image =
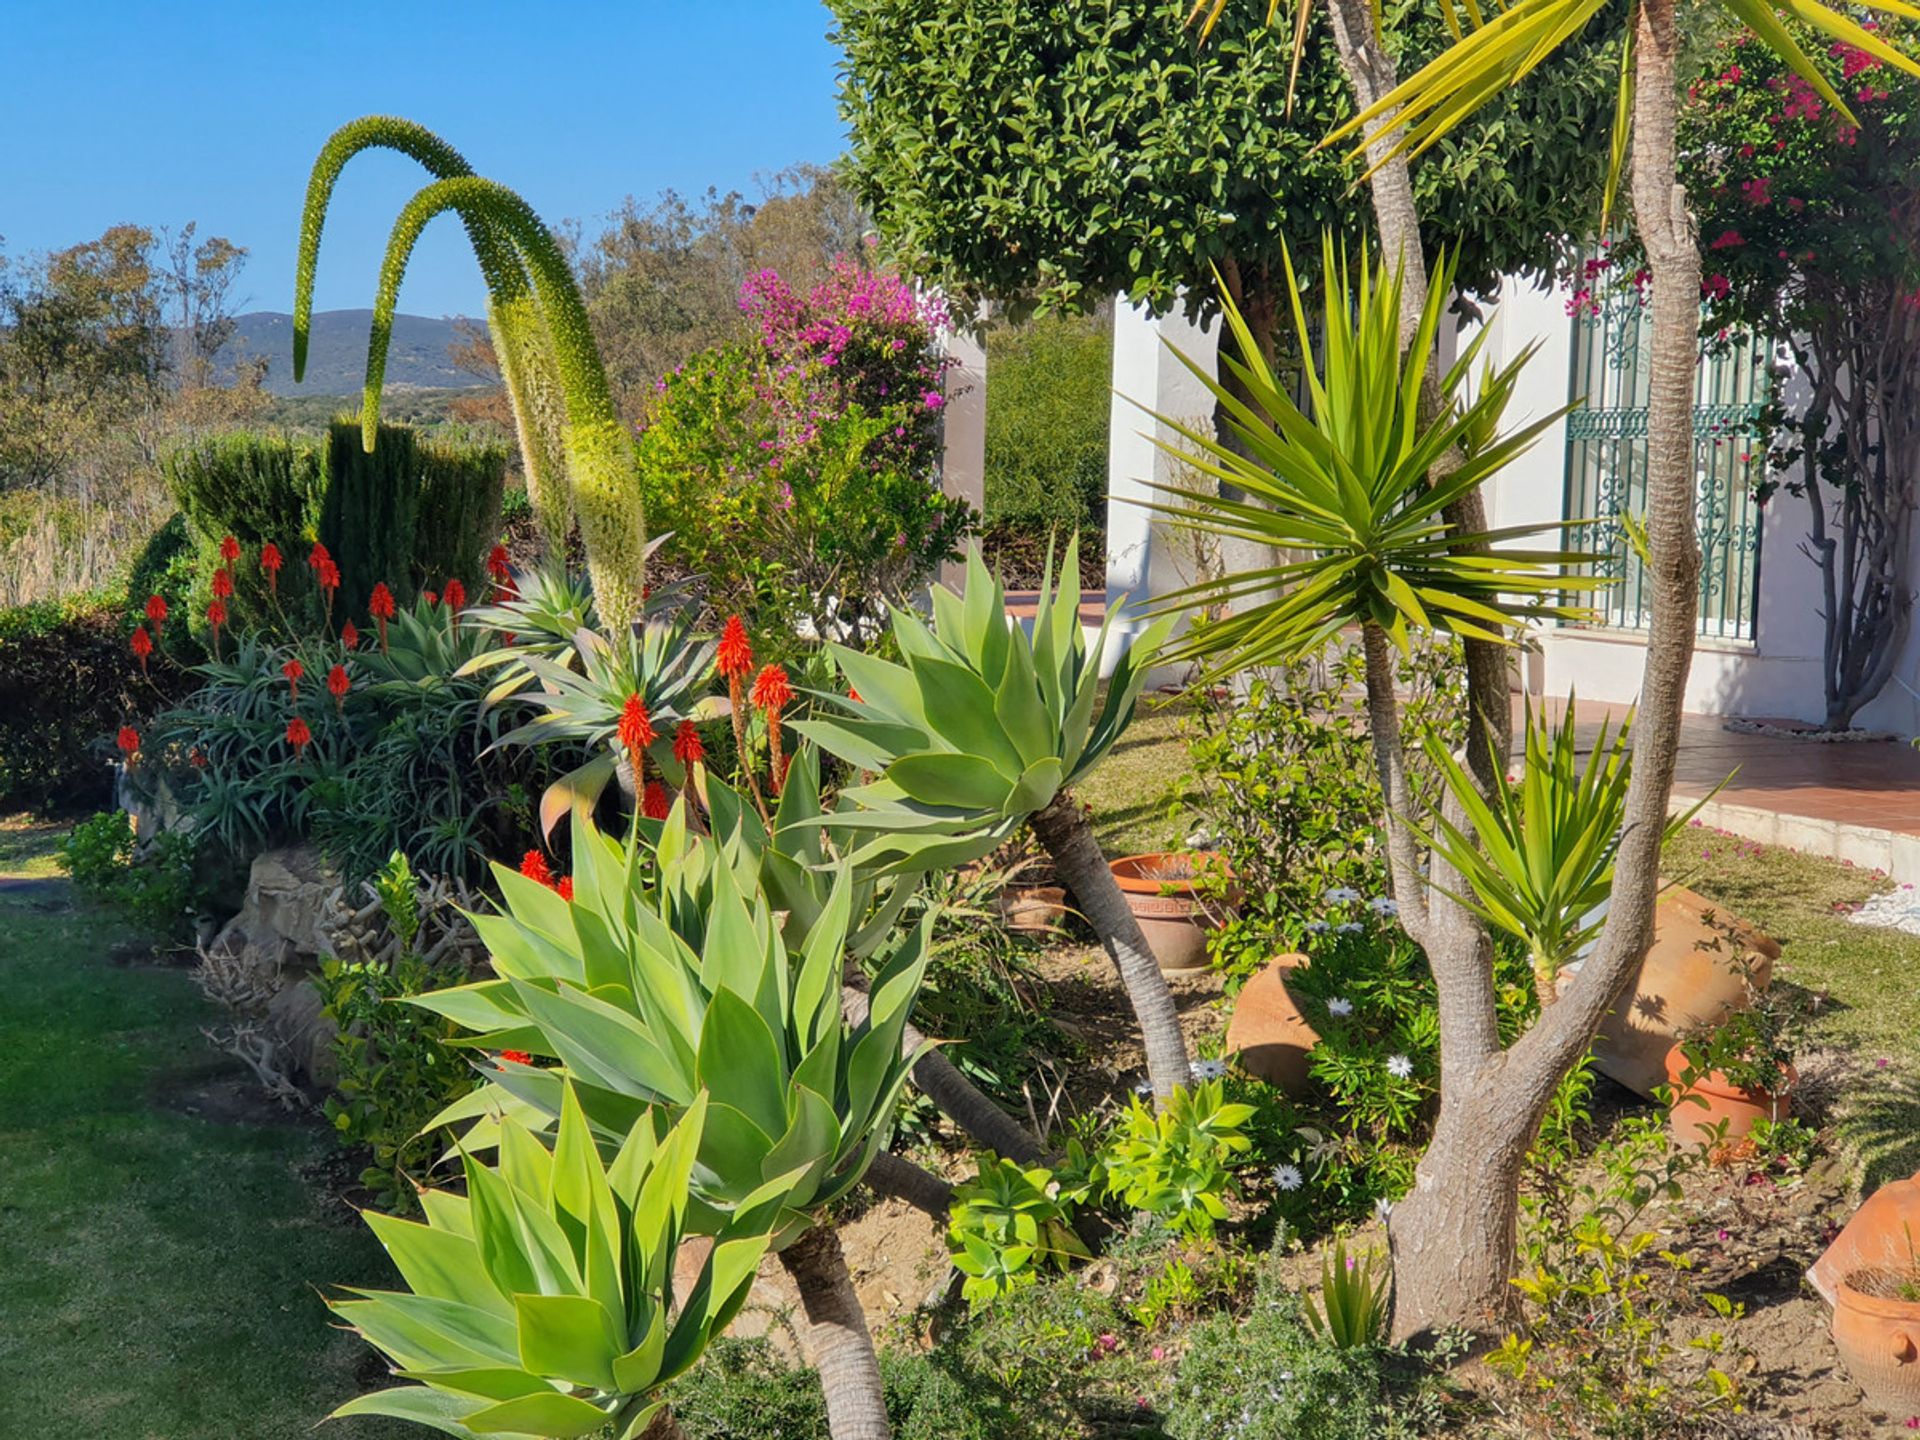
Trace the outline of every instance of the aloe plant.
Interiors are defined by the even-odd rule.
[[[487,285],[489,330],[514,417],[528,497],[543,538],[557,551],[564,549],[571,517],[562,437],[564,402],[556,390],[553,354],[545,323],[512,235],[476,216],[466,226]],[[293,334],[293,372],[296,383],[303,378],[308,349],[315,271],[328,207],[340,174],[352,157],[370,148],[391,149],[410,156],[439,180],[476,173],[461,154],[441,137],[413,122],[390,116],[368,116],[337,129],[323,147],[310,175],[302,220],[297,268]]]
[[[691,1367],[744,1304],[793,1175],[775,1175],[731,1208],[690,1289],[676,1290],[675,1267],[681,1239],[689,1232],[689,1184],[712,1112],[702,1094],[661,1134],[651,1113],[640,1116],[606,1161],[572,1088],[560,1083],[558,1128],[551,1149],[511,1118],[499,1127],[500,1164],[491,1167],[465,1156],[466,1194],[424,1191],[425,1224],[365,1211],[407,1289],[355,1291],[327,1303],[338,1317],[384,1354],[405,1384],[357,1397],[336,1409],[335,1417],[374,1415],[413,1421],[454,1435],[605,1436],[635,1440],[660,1416],[659,1388]]]
[[[1172,621],[1158,620],[1133,640],[1101,697],[1099,663],[1114,617],[1110,612],[1091,647],[1081,628],[1077,538],[1068,544],[1057,586],[1048,563],[1031,635],[1007,618],[1004,590],[974,550],[968,555],[964,596],[935,586],[931,627],[909,608],[891,607],[891,625],[902,663],[836,645],[828,647],[854,693],[819,697],[839,711],[796,724],[796,731],[873,779],[844,792],[855,809],[832,816],[834,827],[859,839],[850,861],[890,872],[923,872],[970,861],[995,849],[1024,821],[1030,824],[1119,970],[1142,1030],[1152,1087],[1163,1100],[1188,1079],[1187,1055],[1170,992],[1070,788],[1107,754],[1124,731]]]

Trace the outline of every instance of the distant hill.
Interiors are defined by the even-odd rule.
[[[304,383],[294,385],[291,372],[292,318],[288,313],[261,311],[237,315],[235,337],[222,353],[222,362],[230,365],[235,357],[266,358],[269,366],[265,389],[279,396],[357,396],[363,385],[372,311],[361,309],[317,312],[313,317]],[[496,383],[456,368],[449,358],[449,347],[461,341],[456,319],[401,314],[395,317],[385,381],[389,388],[469,389]]]

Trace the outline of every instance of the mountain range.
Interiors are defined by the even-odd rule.
[[[235,334],[221,353],[221,364],[229,366],[240,357],[267,359],[269,367],[264,388],[278,396],[356,396],[363,387],[372,313],[369,309],[319,311],[312,316],[308,360],[303,384],[295,385],[291,374],[292,316],[284,312],[256,311],[237,315]],[[459,317],[434,318],[400,313],[395,317],[385,379],[389,388],[480,388],[497,382],[457,368],[452,362],[449,347],[462,342]]]

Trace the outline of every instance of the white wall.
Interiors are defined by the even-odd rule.
[[[983,336],[971,331],[955,329],[942,332],[942,351],[954,362],[945,374],[943,389],[941,483],[944,493],[964,498],[977,511],[983,508],[987,393],[987,358]],[[959,589],[964,567],[951,561],[941,567],[940,582]]]

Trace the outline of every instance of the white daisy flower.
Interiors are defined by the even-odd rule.
[[[1150,1080],[1143,1080],[1136,1083],[1133,1090],[1136,1095],[1149,1096],[1153,1094],[1153,1087]]]
[[[1322,897],[1323,903],[1334,905],[1351,903],[1361,899],[1359,892],[1349,887],[1339,886],[1330,888],[1324,892]]]
[[[1388,896],[1380,896],[1368,901],[1369,908],[1378,915],[1389,917],[1396,916],[1398,912],[1398,902]]]
[[[1323,934],[1331,929],[1330,923],[1323,920],[1315,920],[1307,923],[1305,927],[1306,932],[1310,934]]]
[[[1413,1072],[1413,1064],[1407,1056],[1395,1054],[1386,1061],[1386,1069],[1393,1077],[1404,1079],[1410,1077]]]
[[[1391,1202],[1383,1197],[1376,1200],[1373,1213],[1376,1219],[1384,1223],[1389,1220],[1392,1210]]]
[[[1290,1163],[1281,1163],[1272,1170],[1272,1180],[1278,1190],[1285,1192],[1299,1191],[1304,1182],[1303,1174],[1298,1167]]]
[[[1189,1063],[1193,1080],[1204,1082],[1224,1078],[1228,1071],[1228,1064],[1223,1060],[1196,1060]]]
[[[1337,1017],[1345,1017],[1351,1015],[1354,1008],[1353,1004],[1349,999],[1342,997],[1333,997],[1326,1002],[1326,1007],[1330,1015]]]
[[[1365,927],[1357,921],[1350,921],[1341,924],[1335,928],[1335,933],[1343,935],[1363,933]]]

